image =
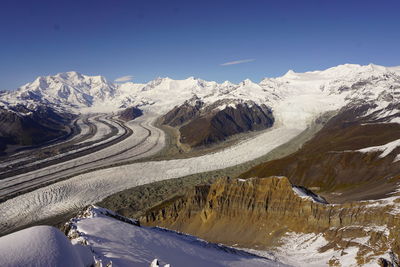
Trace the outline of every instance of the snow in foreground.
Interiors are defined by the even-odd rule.
[[[70,228],[68,236],[73,240],[69,240],[59,229],[49,226],[36,226],[7,235],[0,238],[0,266],[4,267],[13,266],[63,266],[67,267],[94,266],[188,266],[194,267],[199,266],[262,266],[266,267],[277,266],[288,266],[244,251],[206,242],[195,237],[163,229],[142,227],[138,226],[136,221],[123,217],[111,211],[97,207],[91,206],[78,217],[71,220],[69,224]]]
[[[0,266],[4,267],[13,266],[63,266],[67,267],[94,266],[195,266],[263,266],[267,267],[274,266],[289,266],[247,252],[207,242],[194,237],[163,229],[142,227],[138,226],[136,221],[123,217],[108,210],[91,206],[78,217],[71,220],[69,234],[71,241],[59,229],[49,226],[36,226],[4,236],[0,238]]]
[[[89,247],[78,244],[73,245],[59,229],[48,226],[37,226],[16,232],[0,238],[0,266],[4,267],[13,266],[63,266],[67,267],[74,266],[90,266],[94,263],[94,259]]]
[[[72,233],[81,235],[71,242],[86,242],[91,248],[96,256],[97,260],[101,260],[103,266],[112,261],[112,266],[150,266],[156,257],[161,266],[168,264],[172,266],[208,266],[288,266],[246,252],[206,242],[195,237],[186,235],[163,229],[142,227],[130,224],[105,215],[109,211],[92,206],[83,218],[72,220]]]
[[[326,250],[326,247],[329,243],[322,233],[301,233],[289,232],[279,241],[282,245],[273,252],[269,252],[249,249],[249,252],[262,256],[271,256],[280,261],[294,266],[303,267],[310,267],[331,266],[332,261],[336,262],[336,266],[356,267],[360,266],[367,267],[373,267],[378,266],[378,257],[390,258],[390,254],[386,253],[379,255],[369,255],[370,259],[369,262],[364,262],[362,265],[357,261],[359,252],[364,246],[372,243],[369,236],[354,238],[345,241],[349,242],[348,246],[343,249],[331,248]],[[384,227],[372,226],[369,228],[365,227],[366,231],[371,230],[380,232],[389,235],[388,230]],[[360,226],[353,226],[356,228]]]

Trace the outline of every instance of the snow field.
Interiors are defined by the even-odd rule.
[[[34,266],[83,267],[91,266],[95,261],[89,247],[78,244],[73,245],[63,233],[56,228],[48,226],[36,226],[4,236],[0,238],[0,266],[4,267],[27,266]]]

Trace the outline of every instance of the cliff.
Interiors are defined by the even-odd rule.
[[[278,251],[286,245],[288,235],[311,235],[323,238],[323,244],[309,253],[331,253],[326,262],[332,265],[341,263],[340,253],[350,248],[358,248],[354,255],[358,264],[381,261],[388,263],[390,259],[389,254],[394,255],[392,260],[398,258],[400,251],[400,218],[399,214],[400,196],[394,196],[386,200],[354,202],[343,204],[326,204],[323,199],[301,188],[293,186],[286,177],[272,177],[268,178],[238,179],[223,178],[211,185],[197,186],[186,196],[163,203],[149,210],[140,220],[142,224],[147,225],[164,227],[198,236],[209,241],[256,249]]]

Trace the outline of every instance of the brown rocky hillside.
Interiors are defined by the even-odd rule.
[[[189,193],[182,197],[173,199],[150,209],[140,220],[143,225],[159,226],[191,234],[207,240],[235,246],[272,251],[281,256],[287,254],[289,250],[295,248],[296,253],[304,252],[307,256],[322,257],[324,265],[339,266],[346,266],[346,255],[355,260],[357,265],[370,264],[382,264],[382,266],[393,266],[388,264],[396,264],[400,251],[400,213],[398,208],[400,204],[400,195],[393,196],[389,199],[378,201],[353,202],[344,204],[325,204],[318,202],[316,198],[304,194],[305,190],[299,192],[298,188],[292,186],[288,179],[284,177],[271,177],[267,178],[240,179],[223,178],[211,185],[197,186]],[[298,258],[298,264],[306,266],[302,258]]]
[[[283,158],[260,164],[240,176],[244,178],[255,177],[265,177],[273,175],[287,176],[292,183],[310,188],[325,196],[331,202],[343,203],[347,201],[375,199],[382,198],[393,192],[400,181],[400,161],[395,161],[396,156],[400,153],[400,148],[396,148],[385,157],[381,157],[382,151],[363,153],[356,151],[364,148],[383,145],[400,138],[400,124],[383,122],[382,119],[375,119],[374,114],[363,116],[370,106],[363,106],[343,109],[339,114],[329,120],[321,130],[297,152]]]

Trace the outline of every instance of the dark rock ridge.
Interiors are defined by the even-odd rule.
[[[128,121],[133,120],[143,115],[143,111],[140,109],[136,107],[130,107],[123,110],[119,113],[119,118],[125,121]]]
[[[204,106],[205,105],[203,101],[196,97],[193,98],[184,102],[181,106],[177,106],[173,108],[173,109],[163,116],[163,124],[169,125],[173,127],[174,127],[180,126],[187,122],[200,116],[201,110]]]
[[[7,145],[28,146],[36,146],[60,138],[67,136],[70,132],[70,128],[68,127],[76,116],[68,113],[61,113],[47,106],[39,106],[33,109],[28,108],[22,105],[18,105],[8,109],[0,108],[0,152],[6,151]]]
[[[251,131],[263,130],[272,126],[274,122],[274,118],[271,109],[264,105],[258,105],[252,101],[232,100],[220,100],[208,105],[195,97],[181,105],[176,107],[162,117],[163,124],[179,128],[180,142],[191,147],[207,146],[213,143],[224,141],[229,137],[239,133],[243,133]]]

